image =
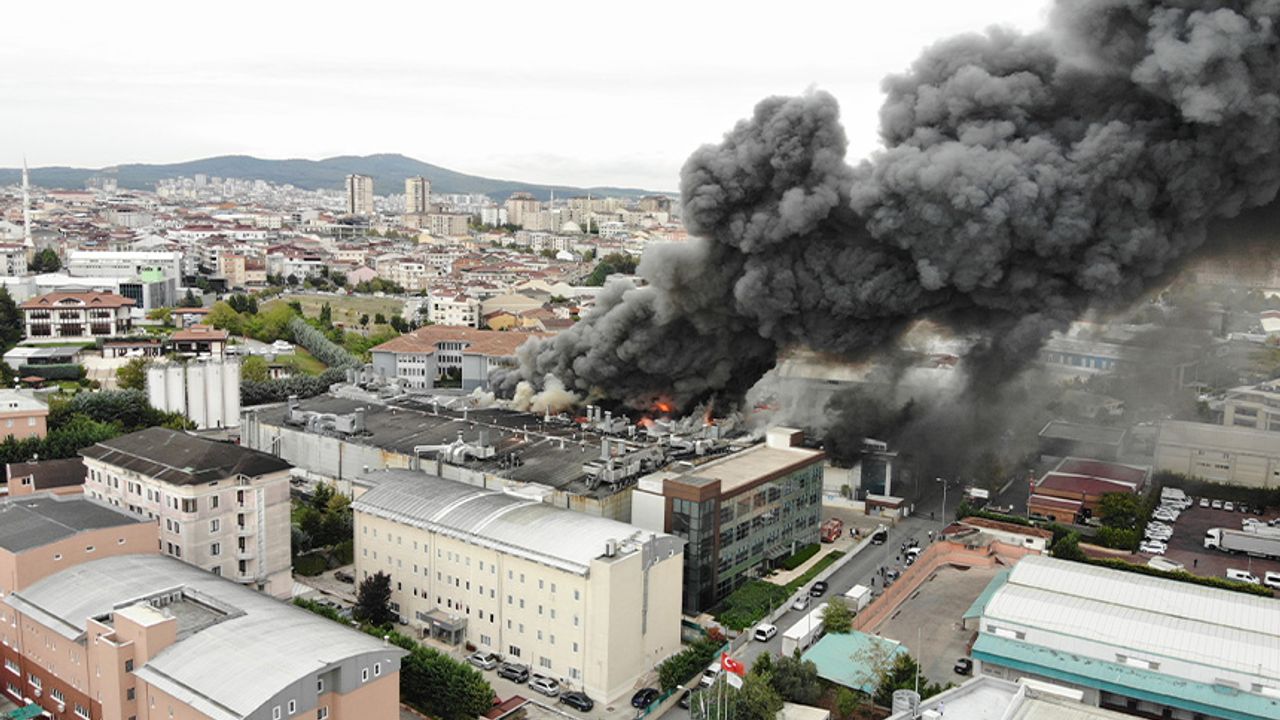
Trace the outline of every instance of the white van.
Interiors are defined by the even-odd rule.
[[[700,687],[704,688],[709,687],[713,684],[721,669],[720,662],[717,660],[710,664],[705,670],[699,682]]]
[[[754,640],[761,642],[766,642],[773,638],[777,633],[777,627],[771,624],[766,623],[762,623],[755,628],[754,635]]]
[[[1225,575],[1227,579],[1237,581],[1244,582],[1256,585],[1262,584],[1259,578],[1246,570],[1232,569],[1227,569]]]

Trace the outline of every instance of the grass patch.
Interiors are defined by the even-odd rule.
[[[405,302],[403,298],[390,297],[378,298],[374,297],[308,294],[288,294],[264,304],[261,309],[265,311],[277,303],[299,302],[306,317],[319,317],[321,307],[326,303],[330,304],[333,321],[357,326],[361,315],[367,314],[370,319],[370,330],[374,329],[373,320],[379,312],[389,320],[393,315],[400,315],[404,308]]]
[[[762,580],[752,580],[741,586],[722,601],[714,614],[716,620],[726,627],[737,631],[741,631],[756,624],[771,612],[787,601],[792,595],[845,554],[839,551],[832,551],[817,562],[814,566],[791,582],[784,586]]]
[[[290,365],[297,372],[309,375],[319,375],[328,369],[326,365],[312,355],[304,348],[300,346],[295,346],[295,352],[292,356],[284,355],[277,356],[277,362]]]
[[[814,556],[820,549],[820,543],[813,543],[802,547],[794,554],[782,560],[779,564],[784,570],[794,570]]]
[[[845,554],[840,551],[833,551],[821,559],[811,568],[800,576],[789,583],[785,587],[789,596],[811,581],[819,574],[830,566],[837,560]]]

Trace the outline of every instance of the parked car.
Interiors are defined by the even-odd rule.
[[[1227,579],[1257,585],[1261,585],[1261,580],[1256,576],[1246,570],[1232,569],[1227,569],[1225,575]]]
[[[914,547],[906,549],[906,555],[907,563],[910,564],[914,562],[922,552],[922,549],[918,547]]]
[[[1201,497],[1198,504],[1200,508],[1206,508],[1210,507],[1210,502],[1209,498],[1205,497]]]
[[[1211,503],[1212,509],[1223,509],[1223,501],[1215,499]]]
[[[584,693],[577,691],[569,691],[560,695],[559,702],[569,706],[582,712],[588,712],[592,710],[594,706],[594,702]]]
[[[792,610],[801,611],[806,610],[809,606],[811,601],[811,597],[807,595],[802,595],[795,600],[791,605]]]
[[[1177,512],[1164,508],[1157,508],[1152,515],[1153,518],[1166,522],[1176,522],[1179,516]]]
[[[766,623],[762,623],[755,628],[754,635],[754,640],[762,642],[766,642],[773,638],[777,633],[777,627],[771,624]]]
[[[953,668],[955,673],[962,675],[967,675],[971,674],[973,667],[973,661],[967,657],[962,657],[957,660]]]
[[[496,668],[500,661],[500,657],[495,653],[490,652],[478,651],[467,657],[467,661],[481,670],[492,670]]]
[[[824,581],[817,581],[811,587],[809,593],[811,597],[819,597],[825,594],[828,589],[828,583]]]
[[[1235,509],[1233,501],[1225,501],[1223,504],[1222,509],[1226,511],[1231,512]]]
[[[870,543],[873,545],[882,545],[887,541],[888,535],[887,530],[878,530],[871,536]]]
[[[1172,531],[1167,531],[1148,528],[1144,535],[1146,539],[1157,541],[1164,542],[1172,538]]]
[[[1280,589],[1280,572],[1270,571],[1265,573],[1263,580],[1263,584],[1274,589]]]
[[[1166,543],[1154,540],[1146,540],[1139,544],[1139,552],[1151,554],[1162,555],[1167,551],[1167,547]]]
[[[530,674],[529,668],[523,664],[506,662],[500,665],[497,670],[497,675],[512,682],[519,684],[525,683],[529,680]]]
[[[338,581],[350,584],[354,584],[355,578],[352,573],[341,570],[334,571],[334,576]]]
[[[549,697],[555,697],[559,695],[560,691],[559,683],[555,679],[539,674],[534,674],[528,683],[528,687],[534,691]]]
[[[1251,510],[1248,505],[1244,503],[1242,503],[1237,506],[1237,511],[1242,514],[1247,513]]]
[[[685,690],[678,700],[678,706],[683,709],[689,709],[691,705],[693,690]]]
[[[634,694],[631,699],[631,706],[638,709],[646,708],[650,705],[659,697],[660,691],[655,688],[647,687],[641,689]]]

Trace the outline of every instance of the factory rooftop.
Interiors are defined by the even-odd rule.
[[[175,485],[197,485],[242,475],[253,477],[291,469],[289,464],[271,455],[232,444],[195,437],[186,433],[158,427],[150,428],[97,443],[80,451],[81,455]]]
[[[757,484],[780,477],[821,459],[825,456],[821,451],[797,447],[774,447],[762,444],[704,464],[690,470],[679,479],[684,482],[696,484],[700,482],[721,482],[721,495],[729,495],[747,485]]]
[[[0,500],[0,548],[17,553],[53,543],[85,530],[132,525],[147,521],[90,501],[78,494],[64,496],[45,493],[15,498]]]
[[[523,557],[571,572],[586,575],[593,560],[604,555],[607,543],[614,542],[624,549],[628,540],[643,542],[662,535],[620,522],[556,507],[538,500],[532,500],[419,472],[402,470],[383,470],[366,474],[370,488],[354,501],[353,510],[459,539],[480,546]]]
[[[133,618],[148,613],[150,603],[163,604],[163,610],[177,621],[177,640],[134,671],[151,685],[187,702],[196,710],[215,720],[258,717],[264,704],[291,685],[356,655],[376,655],[392,660],[406,654],[398,648],[169,557],[155,554],[138,554],[105,558],[73,566],[6,597],[4,602],[69,639],[84,642],[89,618],[111,625],[115,614]]]

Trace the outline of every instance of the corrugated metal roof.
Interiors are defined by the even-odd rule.
[[[982,616],[1099,642],[1140,653],[1173,658],[1280,679],[1280,604],[1271,599],[1039,556],[1028,556],[1017,563],[1004,587],[998,590],[988,603]]]
[[[372,474],[380,480],[352,503],[354,510],[408,525],[425,529],[585,575],[592,561],[604,554],[606,543],[633,538],[641,542],[660,535],[625,523],[572,511],[547,504],[426,474],[406,471],[382,471]]]
[[[8,595],[4,602],[38,618],[67,636],[83,635],[88,618],[100,616],[161,592],[184,587],[235,611],[219,622],[204,626],[159,652],[137,673],[171,694],[192,700],[196,708],[217,719],[246,717],[288,686],[349,657],[381,652],[389,663],[406,654],[396,647],[171,558],[160,555],[140,554],[108,558],[80,564],[38,582],[25,590]]]

